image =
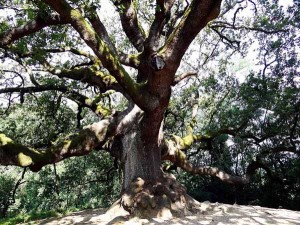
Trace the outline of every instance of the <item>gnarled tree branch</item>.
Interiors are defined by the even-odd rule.
[[[139,62],[138,55],[140,54],[134,55],[128,55],[124,53],[118,53],[118,52],[114,44],[110,38],[108,33],[105,27],[101,21],[97,13],[95,11],[89,18],[89,20],[91,23],[94,29],[100,37],[108,46],[115,55],[119,55],[119,59],[122,64],[128,66],[135,68],[138,68]]]
[[[62,69],[62,70],[51,67],[49,64],[45,63],[46,70],[51,73],[59,77],[60,78],[68,78],[74,80],[80,81],[87,84],[95,86],[99,88],[101,92],[104,92],[108,90],[114,90],[123,93],[123,89],[122,88],[117,82],[115,78],[109,74],[106,73],[101,71],[94,65],[90,67],[77,68],[71,69]]]
[[[269,30],[264,28],[258,27],[243,26],[239,26],[222,21],[214,21],[209,27],[214,29],[221,28],[236,30],[243,30],[254,31],[263,33],[268,34],[274,34],[288,32],[288,30],[284,29],[277,29],[279,30],[273,29],[269,29]]]
[[[168,141],[164,143],[163,150],[164,153],[162,157],[163,160],[167,160],[173,163],[178,167],[182,168],[184,170],[193,174],[202,175],[208,175],[217,177],[224,182],[232,184],[245,184],[249,182],[249,177],[247,173],[244,178],[243,177],[231,175],[215,167],[211,167],[207,166],[203,167],[197,167],[192,165],[188,160],[184,152],[178,148],[177,147],[172,141]]]
[[[155,18],[150,28],[149,35],[146,40],[145,43],[145,47],[147,52],[155,52],[158,50],[159,44],[159,40],[161,36],[164,25],[167,23],[170,18],[171,10],[175,0],[157,0],[156,3],[156,7]]]
[[[48,17],[44,18],[39,17],[39,16],[33,21],[31,21],[26,24],[19,27],[14,28],[10,30],[1,37],[0,38],[0,46],[6,46],[19,39],[26,36],[34,33],[46,27],[53,25],[63,24],[67,24],[68,20],[65,19],[58,15],[48,15]]]
[[[119,112],[107,118],[86,127],[74,135],[70,135],[62,140],[58,140],[53,146],[42,150],[38,150],[18,144],[3,134],[0,134],[0,165],[12,165],[24,167],[28,167],[33,171],[39,171],[43,166],[59,162],[69,157],[86,155],[95,150],[99,150],[104,149],[112,152],[110,144],[116,136],[125,134],[130,126],[135,123],[137,118],[140,118],[143,114],[142,110],[135,106],[134,108],[130,107],[123,112]],[[119,151],[122,149],[114,149],[114,151]],[[121,155],[114,152],[115,155]]]
[[[59,85],[38,85],[40,86],[26,87],[12,87],[8,88],[0,89],[0,94],[7,93],[21,93],[21,98],[24,99],[23,95],[27,93],[37,93],[47,91],[58,91],[66,94],[64,96],[74,101],[82,107],[85,107],[90,109],[99,116],[107,116],[108,112],[105,108],[98,104],[98,101],[94,101],[91,99],[65,86]]]
[[[130,0],[121,0],[119,1],[115,1],[115,5],[117,6],[121,20],[122,26],[124,31],[129,39],[129,40],[138,51],[141,52],[143,51],[144,43],[146,35],[143,29],[139,23],[137,16],[137,13],[134,4],[134,2]]]
[[[176,76],[172,84],[172,86],[174,86],[180,82],[181,81],[189,77],[193,76],[197,76],[197,72],[187,72],[185,73],[184,73],[180,75]]]
[[[56,145],[51,147],[44,150],[37,150],[15,143],[9,138],[4,135],[5,134],[0,134],[0,165],[12,165],[24,167],[29,167],[33,171],[38,171],[44,166],[50,164],[56,163],[64,159],[74,156],[78,156],[85,155],[89,154],[92,150],[96,149],[100,149],[106,143],[107,139],[111,134],[111,130],[114,128],[113,119],[106,119],[91,125],[87,127],[78,133],[70,137],[65,140],[60,142]]]

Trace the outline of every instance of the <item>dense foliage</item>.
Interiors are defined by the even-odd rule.
[[[108,154],[101,152],[95,152],[87,156],[78,158],[68,159],[58,165],[54,164],[45,168],[37,174],[26,170],[10,167],[5,167],[1,168],[0,183],[0,193],[1,217],[8,215],[13,215],[21,213],[35,213],[54,210],[59,211],[74,210],[83,208],[108,207],[117,197],[119,190],[119,178],[120,172],[117,165],[114,166],[112,159]],[[12,137],[20,143],[26,143],[33,146],[37,145],[41,147],[49,145],[61,135],[66,135],[76,128],[76,116],[72,110],[63,103],[57,108],[54,106],[57,102],[50,97],[55,95],[54,92],[49,96],[46,95],[39,98],[40,102],[33,101],[29,97],[22,106],[17,104],[10,108],[7,117],[0,119],[0,130],[4,130]],[[96,118],[86,116],[88,121]]]

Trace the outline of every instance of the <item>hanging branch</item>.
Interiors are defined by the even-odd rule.
[[[7,93],[20,93],[21,103],[23,103],[24,99],[24,94],[27,93],[35,93],[47,91],[57,91],[67,94],[64,96],[78,103],[81,107],[85,107],[90,109],[98,115],[102,117],[106,116],[110,113],[102,107],[102,106],[98,104],[98,101],[94,101],[87,97],[65,86],[51,85],[38,85],[40,86],[24,87],[12,87],[8,88],[0,89],[0,94]]]
[[[21,184],[25,183],[21,181],[24,179],[27,168],[25,167],[24,167],[20,178],[19,178],[14,187],[14,189],[12,195],[12,204],[16,203],[15,202],[15,197],[17,190]]]

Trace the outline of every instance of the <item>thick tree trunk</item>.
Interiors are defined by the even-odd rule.
[[[127,189],[131,182],[137,178],[141,178],[150,182],[162,178],[161,165],[161,142],[163,137],[162,132],[160,128],[162,123],[162,116],[158,115],[154,113],[150,114],[144,113],[142,118],[138,121],[135,121],[129,132],[124,135],[121,139],[122,145],[122,159],[124,163],[124,183],[123,188]]]
[[[131,116],[136,119],[130,123],[131,127],[126,129],[126,132],[119,136],[115,147],[117,151],[121,151],[120,157],[123,168],[123,188],[121,197],[115,207],[120,207],[126,210],[131,216],[148,217],[170,217],[174,215],[184,214],[190,210],[191,206],[195,203],[186,193],[185,188],[176,181],[175,177],[164,173],[161,168],[161,143],[163,138],[162,131],[163,110],[160,109],[155,112],[149,113],[143,113],[141,117],[137,117]],[[115,211],[116,208],[113,207],[114,215],[119,213],[119,210]]]
[[[127,189],[133,180],[137,178],[141,178],[148,181],[154,181],[161,178],[162,174],[161,169],[161,157],[160,148],[158,145],[158,138],[156,137],[150,138],[144,136],[141,127],[142,122],[138,123],[138,121],[127,134],[122,137],[122,155],[124,176],[123,189]],[[149,138],[147,141],[145,138]]]

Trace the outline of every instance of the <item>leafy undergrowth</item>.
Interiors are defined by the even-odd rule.
[[[52,217],[59,217],[64,216],[72,212],[75,212],[80,210],[81,209],[73,208],[71,209],[63,210],[65,209],[58,210],[54,210],[38,212],[27,213],[25,214],[12,215],[8,217],[1,219],[0,220],[0,225],[13,225],[21,223],[23,223],[32,224],[29,222]]]

